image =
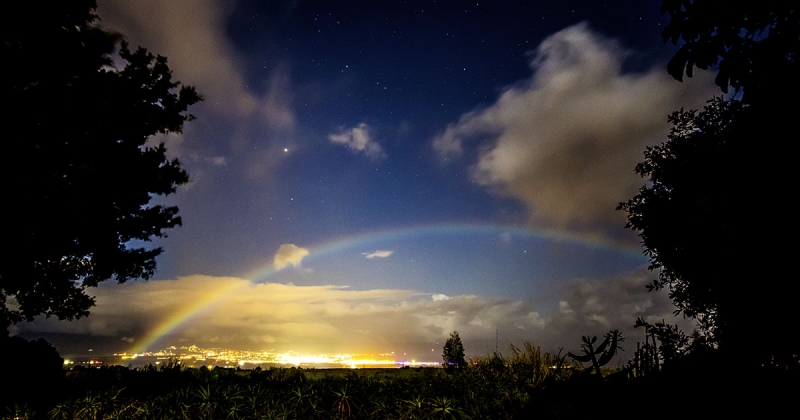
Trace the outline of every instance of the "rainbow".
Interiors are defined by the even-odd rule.
[[[575,244],[595,249],[607,249],[633,256],[643,257],[640,247],[597,237],[584,236],[556,231],[515,226],[480,224],[466,224],[447,223],[449,224],[415,226],[388,230],[377,231],[335,238],[319,245],[308,247],[310,258],[320,257],[355,248],[360,252],[375,250],[371,248],[382,241],[412,239],[424,236],[439,236],[473,234],[496,235],[508,234],[516,236],[531,237],[560,242]],[[168,316],[145,336],[129,353],[138,354],[146,351],[163,338],[173,333],[213,307],[240,291],[257,283],[262,283],[279,271],[274,268],[273,261],[254,269],[243,277],[249,281],[230,284],[211,291]]]
[[[203,294],[202,297],[181,308],[170,315],[149,332],[129,353],[136,355],[146,351],[163,338],[169,335],[200,315],[206,312],[218,303],[251,285],[249,282],[236,282],[231,284],[227,284],[219,288],[211,290]]]
[[[322,244],[306,248],[310,251],[308,258],[322,257],[349,249],[358,248],[359,252],[368,251],[374,251],[369,247],[376,243],[392,240],[412,239],[424,236],[451,236],[469,234],[500,235],[505,234],[524,237],[531,237],[560,242],[580,245],[595,249],[605,249],[612,250],[635,257],[643,257],[641,247],[604,238],[573,234],[553,230],[514,226],[483,224],[449,224],[415,226],[388,230],[377,231],[335,238]],[[243,276],[254,282],[263,281],[276,272],[271,261]]]

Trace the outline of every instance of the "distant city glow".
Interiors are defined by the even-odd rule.
[[[372,354],[304,354],[292,352],[280,353],[269,351],[259,351],[220,349],[204,349],[193,345],[177,347],[173,346],[156,352],[130,353],[124,353],[114,354],[124,360],[132,360],[142,357],[155,357],[158,365],[164,360],[172,360],[179,364],[183,361],[194,361],[203,364],[210,362],[215,365],[221,362],[227,364],[246,368],[259,365],[275,365],[299,367],[312,367],[335,366],[348,367],[354,369],[368,367],[401,367],[406,366],[421,367],[440,366],[441,362],[426,362],[414,360],[397,360],[394,353]]]

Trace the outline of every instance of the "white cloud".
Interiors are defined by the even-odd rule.
[[[583,233],[607,233],[608,225],[617,229],[624,224],[624,212],[614,211],[618,203],[632,197],[644,182],[633,171],[647,145],[664,141],[668,132],[667,115],[683,106],[697,107],[715,91],[709,77],[702,72],[690,83],[676,83],[660,65],[645,73],[625,74],[620,69],[628,53],[615,42],[591,31],[586,24],[577,24],[546,38],[535,51],[531,63],[533,74],[529,79],[505,89],[494,104],[462,115],[458,121],[447,126],[443,133],[433,140],[433,148],[446,160],[463,155],[464,147],[478,147],[479,156],[470,169],[477,182],[498,194],[516,198],[526,204],[530,212],[530,224],[540,227],[565,229]]]
[[[332,143],[342,145],[350,149],[356,153],[362,153],[373,159],[379,159],[385,157],[385,154],[380,146],[371,136],[370,129],[366,123],[362,123],[355,127],[347,129],[341,129],[338,134],[331,134],[328,138]]]
[[[432,295],[432,301],[438,301],[449,300],[450,298],[450,297],[444,294],[436,294]]]
[[[382,258],[386,258],[392,255],[394,251],[386,250],[376,250],[376,251],[369,253],[362,253],[367,259]]]
[[[219,113],[239,117],[257,116],[274,129],[291,129],[295,123],[290,90],[291,82],[287,66],[276,66],[270,79],[268,92],[262,96],[256,95],[246,84],[242,61],[229,41],[225,32],[226,19],[232,8],[232,3],[209,0],[138,0],[134,2],[98,0],[98,13],[102,25],[118,30],[126,36],[134,49],[139,44],[154,53],[166,56],[176,79],[185,84],[192,85],[205,97],[205,104]]]
[[[207,161],[211,163],[212,165],[217,166],[224,166],[228,163],[227,162],[226,158],[223,156],[212,156],[214,157],[207,158]]]
[[[284,268],[290,265],[295,266],[299,266],[304,258],[309,254],[308,249],[297,246],[293,244],[282,244],[274,257],[274,267],[279,270]]]

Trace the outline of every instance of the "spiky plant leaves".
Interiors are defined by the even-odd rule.
[[[433,418],[450,419],[469,419],[470,417],[457,405],[457,401],[455,399],[441,396],[439,397],[434,397],[429,401],[430,411],[429,415]]]
[[[14,404],[14,406],[7,409],[7,414],[1,420],[30,420],[36,418],[35,413],[28,408],[26,404],[23,404],[22,406]]]
[[[621,334],[618,330],[614,330],[606,335],[606,341],[611,340],[611,346],[608,351],[604,352],[598,361],[598,366],[604,366],[610,362],[614,355],[616,355],[618,349],[621,350],[618,346],[618,342],[625,341]]]
[[[607,333],[604,339],[599,346],[595,349],[596,353],[601,353],[605,351],[605,349],[609,343],[611,335]]]
[[[334,399],[333,410],[340,418],[349,419],[356,415],[358,408],[356,401],[349,389],[349,384],[347,382],[340,384],[338,388],[332,392]]]

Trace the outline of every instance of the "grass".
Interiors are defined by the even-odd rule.
[[[748,404],[764,418],[773,418],[784,408],[791,407],[798,392],[798,373],[773,371],[744,383],[738,371],[722,365],[686,369],[643,377],[633,377],[625,371],[608,372],[602,377],[586,371],[559,354],[546,353],[529,343],[520,347],[512,347],[510,357],[496,353],[471,360],[467,368],[456,370],[433,368],[300,369],[284,368],[244,370],[220,368],[187,368],[175,363],[135,370],[118,366],[73,370],[62,382],[51,385],[48,399],[34,393],[23,399],[0,403],[0,419],[96,420],[101,419],[219,419],[229,420],[282,419],[583,419],[605,413],[617,418],[671,419],[678,417],[701,417],[718,418],[740,411]],[[730,395],[723,402],[712,395]],[[705,400],[701,407],[694,403],[696,397]],[[735,401],[738,406],[725,406]]]
[[[345,378],[354,374],[363,378],[369,378],[383,380],[413,379],[433,375],[445,375],[444,369],[432,367],[420,367],[418,368],[360,368],[356,369],[348,368],[320,369],[303,369],[302,372],[307,379],[314,380],[329,378]]]

